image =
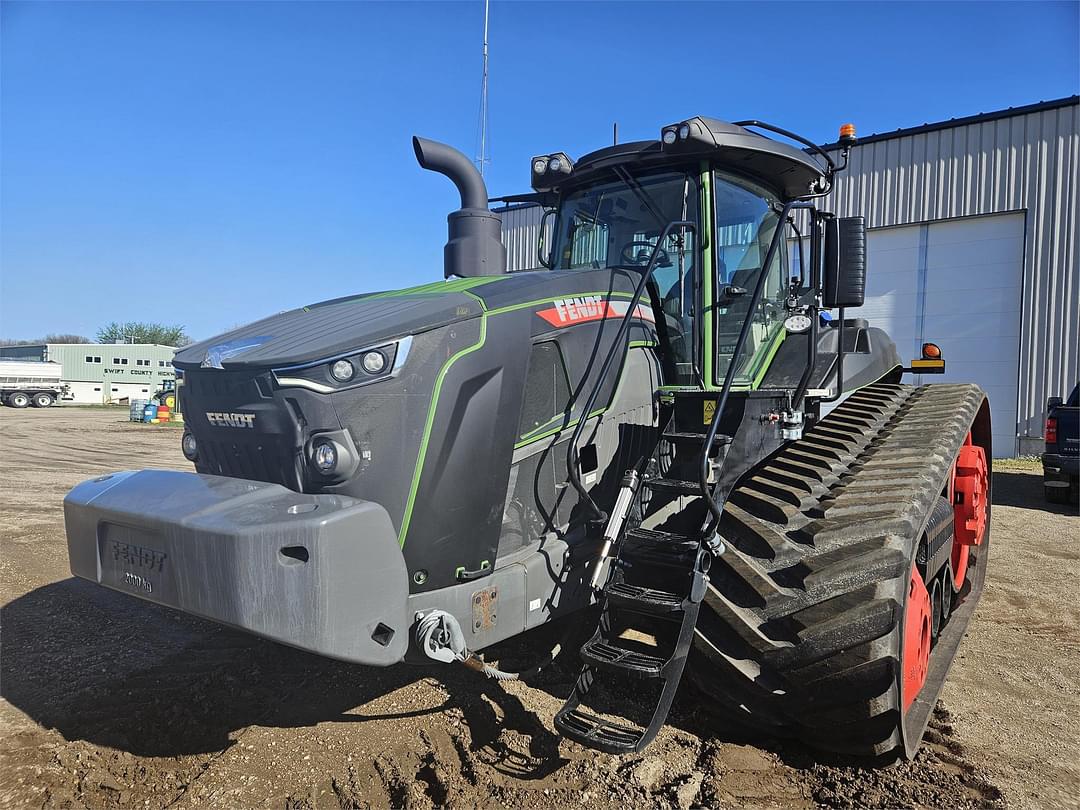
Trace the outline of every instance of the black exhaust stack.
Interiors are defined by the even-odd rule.
[[[414,136],[413,145],[420,167],[446,175],[456,185],[461,197],[461,208],[448,214],[448,242],[444,249],[444,274],[446,278],[501,275],[506,272],[506,250],[501,240],[501,216],[488,210],[488,194],[483,178],[468,158],[459,151],[445,144]]]

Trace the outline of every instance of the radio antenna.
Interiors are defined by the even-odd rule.
[[[488,90],[488,42],[489,20],[489,6],[490,0],[484,0],[484,14],[482,60],[482,79],[480,99],[479,122],[479,148],[476,160],[479,172],[483,176],[485,169],[485,165],[489,160],[486,155],[487,147]]]

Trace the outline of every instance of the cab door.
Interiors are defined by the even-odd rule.
[[[721,386],[732,361],[737,341],[744,322],[750,320],[747,342],[738,362],[734,384],[741,388],[756,388],[784,337],[783,323],[787,290],[787,250],[776,250],[769,268],[761,267],[776,229],[781,226],[778,197],[768,190],[742,178],[716,171],[712,175],[712,238],[710,242],[710,274],[705,315],[707,386]],[[761,300],[751,312],[752,296],[763,272],[766,276]]]

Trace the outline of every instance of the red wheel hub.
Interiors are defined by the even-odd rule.
[[[973,444],[970,432],[957,457],[950,486],[950,495],[954,510],[954,542],[951,561],[955,589],[960,590],[965,580],[970,546],[981,544],[986,530],[989,479],[987,462],[983,447]]]
[[[931,645],[931,631],[932,625],[930,597],[917,567],[913,566],[906,597],[903,645],[902,698],[905,713],[909,708],[926,681]]]

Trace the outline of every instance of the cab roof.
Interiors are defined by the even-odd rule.
[[[781,193],[784,198],[793,199],[809,194],[824,182],[825,170],[819,162],[801,149],[757,133],[747,128],[712,118],[696,117],[686,120],[695,126],[693,137],[685,142],[667,145],[658,140],[628,142],[603,148],[584,155],[575,162],[571,182],[587,178],[590,174],[619,165],[627,167],[656,167],[683,162],[688,158],[706,159],[723,168],[751,177]]]

